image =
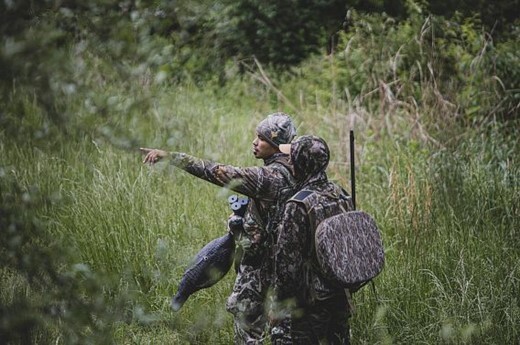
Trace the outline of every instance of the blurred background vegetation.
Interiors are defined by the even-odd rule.
[[[479,1],[312,1],[232,0],[214,1],[8,0],[0,2],[0,233],[0,339],[7,344],[53,344],[232,343],[231,321],[223,306],[235,278],[229,273],[221,283],[194,296],[178,315],[171,312],[168,303],[190,258],[208,241],[225,232],[226,192],[163,165],[152,169],[140,165],[139,146],[170,148],[237,165],[257,164],[248,152],[256,123],[271,111],[286,111],[294,117],[300,134],[313,133],[325,138],[334,152],[328,175],[348,188],[348,130],[356,129],[359,185],[358,204],[378,219],[387,249],[387,267],[378,281],[378,297],[365,290],[356,295],[357,312],[353,319],[353,343],[503,344],[520,342],[520,240],[520,170],[519,165],[520,52],[519,0]]]

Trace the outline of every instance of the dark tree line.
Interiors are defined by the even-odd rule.
[[[520,0],[500,0],[492,3],[484,1],[447,1],[437,0],[413,2],[402,0],[313,0],[223,0],[219,2],[210,1],[128,0],[95,0],[86,2],[77,0],[0,1],[0,27],[3,43],[0,47],[0,87],[3,91],[1,97],[7,97],[15,81],[17,85],[27,85],[34,89],[39,102],[59,125],[68,122],[59,109],[61,89],[59,83],[74,83],[77,88],[81,88],[81,79],[73,75],[74,66],[67,58],[72,44],[82,42],[86,50],[113,61],[113,67],[131,79],[131,75],[125,68],[125,62],[145,65],[152,69],[164,71],[172,83],[183,79],[186,75],[199,82],[215,77],[224,79],[226,65],[233,64],[243,67],[255,59],[265,66],[283,71],[300,63],[316,52],[329,53],[334,49],[338,34],[347,33],[357,25],[349,16],[350,12],[390,18],[397,23],[409,20],[411,15],[419,10],[425,17],[431,12],[452,25],[438,25],[439,31],[462,24],[467,18],[480,25],[494,43],[512,42],[501,49],[494,63],[506,89],[518,89],[518,67],[510,69],[518,58],[516,44],[520,30],[516,12]],[[450,32],[439,32],[438,36],[450,39]],[[502,69],[509,72],[500,74]]]
[[[365,13],[385,13],[399,20],[408,18],[410,2],[403,0],[372,0],[368,1],[354,0],[345,1],[337,0],[223,0],[219,2],[203,1],[199,2],[154,0],[137,1],[133,0],[116,1],[104,0],[85,1],[71,0],[54,1],[46,0],[39,1],[23,0],[21,1],[0,3],[0,29],[5,40],[20,36],[36,25],[42,25],[43,20],[75,39],[94,36],[104,41],[119,37],[138,43],[137,38],[129,36],[146,32],[153,35],[160,35],[173,39],[176,44],[187,45],[207,44],[213,47],[221,58],[247,58],[254,56],[263,63],[284,66],[297,64],[313,52],[326,49],[330,39],[337,31],[348,30],[347,11],[354,10]],[[495,40],[509,39],[518,25],[516,11],[520,6],[519,0],[482,1],[453,1],[432,0],[416,2],[427,12],[450,19],[457,14],[458,18],[479,17],[485,30],[493,35]],[[2,64],[1,77],[10,76],[7,66]],[[59,40],[50,34],[49,40]]]

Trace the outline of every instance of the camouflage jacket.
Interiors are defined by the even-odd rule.
[[[254,266],[260,265],[267,252],[268,238],[273,237],[281,218],[285,203],[294,193],[295,182],[289,156],[285,154],[278,153],[265,160],[263,167],[248,167],[244,168],[221,164],[191,156],[184,153],[173,152],[171,163],[193,175],[219,186],[226,186],[234,191],[251,198],[245,217],[244,226],[244,233],[238,238],[238,242],[244,249],[243,263]]]
[[[311,304],[316,300],[324,300],[344,293],[343,288],[325,277],[320,271],[315,252],[314,243],[314,227],[325,218],[342,212],[339,206],[340,195],[346,195],[339,186],[326,180],[325,176],[316,180],[302,188],[314,192],[311,197],[316,205],[320,212],[312,212],[313,224],[311,224],[311,218],[304,203],[290,199],[286,205],[281,225],[278,234],[274,258],[273,286],[275,293],[275,307],[282,315],[289,316],[295,304],[300,307]],[[348,209],[352,209],[350,198],[345,205]]]

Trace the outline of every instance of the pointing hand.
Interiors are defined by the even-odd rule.
[[[146,148],[140,148],[140,150],[145,156],[143,160],[143,163],[155,164],[156,163],[160,160],[168,156],[168,152],[162,150]]]

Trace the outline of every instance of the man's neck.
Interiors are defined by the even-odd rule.
[[[281,157],[287,156],[288,155],[281,152],[277,152],[267,158],[264,159],[264,165],[268,165],[275,161],[277,159]]]

